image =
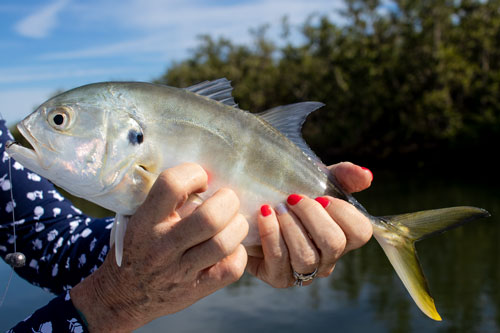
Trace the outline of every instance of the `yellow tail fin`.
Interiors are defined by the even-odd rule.
[[[490,215],[486,210],[473,207],[453,207],[391,216],[377,217],[378,220],[374,227],[374,236],[382,247],[387,256],[406,288],[417,305],[426,315],[435,320],[440,321],[441,317],[437,311],[433,299],[430,294],[429,289],[415,250],[415,242],[436,233],[442,232],[460,225],[466,222],[482,217],[486,217]]]

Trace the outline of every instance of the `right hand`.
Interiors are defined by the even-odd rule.
[[[95,272],[72,289],[71,296],[73,303],[78,310],[82,312],[87,320],[90,331],[131,331],[159,317],[180,311],[204,297],[237,280],[242,276],[247,262],[247,254],[241,243],[248,233],[248,223],[239,212],[239,200],[232,190],[221,189],[208,199],[189,215],[182,219],[176,211],[186,200],[190,194],[206,191],[207,185],[207,175],[201,167],[195,164],[184,164],[162,172],[152,188],[146,200],[130,219],[124,242],[124,253],[122,267],[118,267],[115,262],[114,249],[110,251],[103,265]]]
[[[264,216],[261,212],[258,216],[258,225],[262,243],[263,256],[249,256],[247,270],[258,278],[274,287],[283,288],[294,286],[295,281],[293,271],[306,274],[317,270],[317,277],[328,277],[333,271],[336,263],[344,254],[365,244],[372,236],[372,226],[368,218],[352,205],[344,200],[326,196],[322,198],[323,204],[303,195],[301,200],[295,204],[288,204],[288,209],[283,205],[279,214],[268,206],[268,213]],[[333,175],[339,182],[345,191],[350,193],[364,190],[370,186],[373,178],[372,173],[368,170],[348,162],[343,162],[329,167]],[[307,281],[302,285],[308,285],[313,281]]]

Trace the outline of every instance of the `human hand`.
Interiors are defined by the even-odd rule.
[[[114,251],[110,251],[103,265],[95,272],[71,290],[71,298],[76,308],[84,314],[90,331],[120,332],[133,330],[156,318],[179,311],[221,288],[239,279],[243,273],[247,262],[247,253],[240,243],[246,237],[248,230],[248,223],[239,212],[239,200],[232,190],[222,189],[206,200],[189,215],[181,218],[176,211],[187,199],[190,194],[205,191],[207,187],[207,175],[201,167],[195,164],[184,164],[165,171],[161,173],[151,190],[146,200],[130,219],[124,242],[124,250],[122,267],[116,266]]]
[[[339,258],[347,252],[360,247],[366,243],[372,236],[372,227],[370,221],[351,204],[343,200],[330,197],[321,197],[314,200],[305,196],[293,194],[289,197],[286,205],[280,205],[274,210],[266,205],[262,206],[258,219],[258,224],[262,245],[263,257],[249,256],[247,269],[250,273],[274,287],[285,288],[294,285],[295,279],[293,275],[293,271],[303,274],[309,274],[317,270],[317,277],[326,277],[331,274]],[[342,187],[349,193],[358,192],[369,187],[373,177],[370,171],[348,162],[342,162],[329,167]],[[308,285],[311,281],[302,283]]]

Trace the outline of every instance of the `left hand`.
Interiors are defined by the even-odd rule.
[[[344,200],[325,196],[315,200],[302,195],[290,195],[287,205],[278,206],[275,211],[266,205],[262,206],[258,219],[258,224],[262,245],[263,257],[248,256],[247,270],[253,275],[274,287],[285,288],[294,285],[295,279],[292,272],[307,274],[317,271],[317,277],[326,277],[331,274],[339,258],[349,251],[361,247],[372,237],[372,227],[370,221],[352,205]],[[371,171],[348,162],[343,162],[330,167],[331,171],[345,190],[350,193],[363,190],[371,186],[372,176]],[[302,284],[306,286],[313,281],[309,281]]]

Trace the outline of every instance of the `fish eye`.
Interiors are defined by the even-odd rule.
[[[57,107],[49,112],[47,118],[48,121],[51,126],[58,130],[62,130],[67,129],[70,123],[70,109],[66,107]]]
[[[128,139],[130,144],[135,145],[139,145],[143,143],[144,137],[143,133],[140,131],[134,130],[130,130],[128,134]]]

